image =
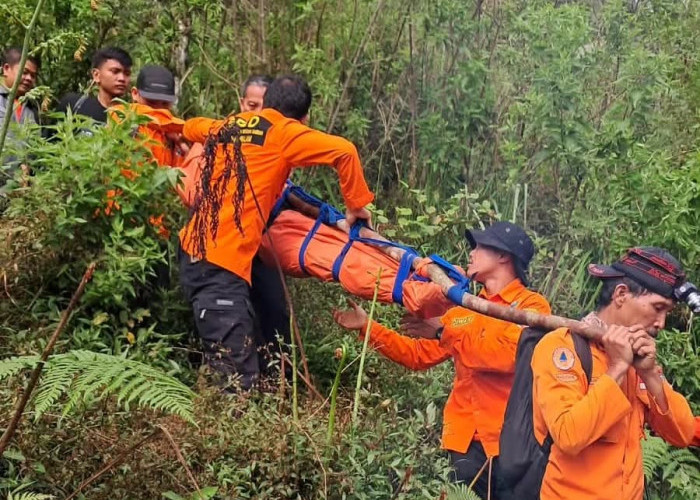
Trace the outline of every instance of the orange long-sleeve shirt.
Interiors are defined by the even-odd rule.
[[[452,357],[455,368],[455,375],[452,389],[445,406],[443,416],[442,448],[449,450],[465,453],[473,439],[478,438],[489,456],[497,456],[499,451],[499,439],[507,401],[512,384],[517,346],[522,327],[514,324],[488,317],[461,307],[454,307],[441,318],[444,328],[440,341],[427,339],[414,339],[401,335],[374,322],[371,327],[370,342],[373,347],[386,357],[412,370],[425,370]],[[524,287],[519,280],[514,280],[498,293],[490,296],[482,292],[481,296],[494,303],[546,314],[550,314],[550,306],[544,297]]]
[[[120,113],[126,113],[130,112],[140,116],[147,116],[150,121],[138,127],[138,133],[145,141],[145,146],[149,148],[155,160],[159,166],[165,166],[178,167],[183,163],[184,157],[179,154],[167,136],[169,132],[181,133],[186,121],[174,116],[169,110],[153,108],[147,105],[135,103],[131,103],[126,106],[120,105],[110,108],[110,118],[116,121],[121,121]]]
[[[694,431],[694,420],[687,401],[664,381],[664,391],[670,408],[665,412],[661,412],[632,367],[619,386],[606,372],[608,368],[607,356],[600,346],[591,342],[593,360],[591,384],[589,388],[580,361],[576,358],[573,340],[567,329],[559,329],[546,335],[536,346],[531,363],[533,370],[533,414],[536,439],[542,443],[548,432],[552,437],[553,443],[540,494],[541,500],[562,499],[591,500],[642,500],[644,482],[641,445],[645,422],[660,436],[675,446],[688,446]]]
[[[243,210],[241,218],[243,235],[234,224],[234,208],[231,201],[235,188],[235,182],[229,182],[222,206],[218,215],[219,225],[216,241],[212,237],[211,232],[207,235],[206,250],[206,260],[230,271],[250,282],[251,262],[260,245],[265,223],[275,202],[280,195],[293,167],[328,165],[333,166],[339,175],[341,192],[348,208],[353,210],[362,208],[374,199],[367,186],[358,154],[354,145],[346,139],[309,128],[297,120],[287,118],[274,109],[265,108],[258,114],[250,112],[238,114],[228,120],[236,120],[242,130],[242,151],[247,163],[248,175],[262,212],[259,214],[250,187],[246,184]],[[203,118],[194,118],[185,123],[183,134],[189,141],[204,142],[209,134],[215,132],[224,125],[226,121]],[[191,255],[196,254],[187,236],[192,229],[192,220],[180,233],[180,240],[184,250]],[[214,180],[220,175],[224,167],[223,146],[219,146],[215,165]]]

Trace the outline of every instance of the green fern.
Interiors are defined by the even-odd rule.
[[[7,500],[50,500],[54,498],[52,495],[28,492],[21,492],[16,494],[10,493],[7,498]]]
[[[140,407],[146,407],[177,415],[188,421],[193,422],[193,404],[194,392],[179,381],[146,364],[110,355],[78,350],[52,356],[47,360],[33,404],[37,419],[54,406],[62,396],[67,395],[68,400],[63,409],[63,415],[67,414],[80,404],[88,405],[108,396],[116,396],[117,403],[127,408],[133,403]],[[9,358],[0,362],[0,379],[18,374],[24,369],[34,366],[39,358],[34,356]]]
[[[651,481],[656,471],[668,462],[669,445],[661,438],[648,436],[647,439],[642,441],[642,453],[644,474],[647,482]]]
[[[700,500],[700,493],[695,485],[700,484],[700,460],[690,449],[678,449],[674,448],[658,437],[649,437],[642,442],[644,471],[646,482],[652,489],[652,498],[660,498],[692,500]]]
[[[39,360],[39,356],[21,356],[5,359],[0,362],[0,380],[14,376],[26,369],[35,366]]]
[[[448,485],[447,489],[447,493],[446,500],[481,500],[481,498],[472,490],[466,485],[462,484],[457,484],[453,485]]]
[[[5,500],[50,500],[56,497],[52,495],[23,491],[30,487],[32,483],[27,483],[20,486],[8,494],[7,499]]]

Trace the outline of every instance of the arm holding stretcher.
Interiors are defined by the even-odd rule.
[[[412,370],[424,370],[443,362],[452,356],[449,352],[441,348],[436,340],[417,339],[404,336],[373,321],[369,333],[370,337],[369,341],[372,346],[383,355],[393,361]],[[341,327],[352,330],[357,330],[363,340],[367,327],[368,316],[366,312],[352,300],[348,300],[350,309],[343,311],[337,310],[333,312],[334,319]]]

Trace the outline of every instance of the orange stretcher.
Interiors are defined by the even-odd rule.
[[[442,293],[440,286],[429,281],[422,271],[428,263],[437,263],[459,287],[468,292],[469,281],[462,272],[437,256],[422,259],[413,248],[382,240],[374,240],[360,237],[361,224],[356,225],[347,233],[335,225],[345,217],[340,211],[289,182],[282,196],[273,210],[267,231],[271,238],[264,236],[259,253],[264,262],[271,267],[276,266],[275,255],[285,275],[301,278],[314,277],[325,282],[338,282],[350,294],[366,299],[372,299],[378,274],[381,268],[378,301],[385,303],[399,303],[415,315],[426,318],[440,316],[455,305]],[[183,184],[179,186],[178,193],[186,206],[192,206],[200,175],[203,147],[196,143],[191,149],[181,168]],[[290,202],[290,197],[315,209],[315,218],[296,210]],[[388,246],[402,249],[400,260],[394,259],[381,250]]]
[[[421,271],[429,263],[438,263],[463,289],[468,290],[469,280],[458,270],[438,257],[421,258],[414,249],[396,243],[359,237],[360,223],[352,228],[349,234],[336,227],[336,223],[345,217],[337,209],[309,195],[296,186],[289,186],[271,216],[272,223],[268,227],[269,238],[264,236],[259,255],[267,265],[275,266],[275,254],[284,274],[299,278],[314,277],[325,282],[338,282],[349,294],[372,300],[379,271],[378,301],[385,303],[397,303],[403,305],[408,311],[421,317],[441,316],[454,305],[442,292],[440,286],[429,281]],[[319,207],[319,216],[315,219],[292,209],[284,209],[285,199],[290,193],[308,203]],[[398,261],[384,253],[381,248],[387,246],[398,247],[404,250],[402,258]]]

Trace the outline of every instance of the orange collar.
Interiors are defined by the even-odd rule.
[[[521,282],[520,280],[516,278],[506,285],[505,287],[495,294],[489,295],[484,288],[480,291],[479,296],[491,301],[494,297],[499,296],[507,303],[509,304],[515,301],[517,296],[526,288]]]

